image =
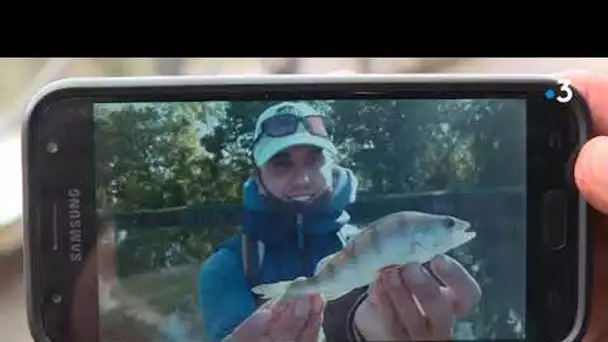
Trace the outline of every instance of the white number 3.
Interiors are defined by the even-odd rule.
[[[570,102],[573,96],[573,92],[570,86],[571,86],[571,82],[567,80],[558,80],[558,84],[560,85],[560,89],[561,93],[560,95],[556,97],[556,100],[561,103],[565,103]]]

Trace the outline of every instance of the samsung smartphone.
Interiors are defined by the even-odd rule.
[[[259,291],[257,286],[308,276],[308,291],[327,295],[321,329],[328,340],[374,340],[373,328],[354,318],[378,269],[391,263],[424,267],[428,289],[448,288],[466,309],[455,316],[446,305],[442,312],[454,324],[443,325],[453,340],[561,342],[578,340],[585,330],[590,263],[586,205],[574,185],[572,167],[578,151],[588,137],[589,114],[584,100],[568,81],[539,76],[370,75],[366,76],[259,76],[127,78],[62,80],[43,89],[30,104],[24,131],[24,212],[30,328],[37,341],[78,342],[150,341],[169,342],[239,340],[236,331],[249,323],[266,296],[284,294],[287,288]],[[393,307],[407,307],[412,316],[435,322],[428,297],[424,300],[402,273],[402,285],[418,301],[393,302]],[[462,267],[460,287],[428,262],[437,254],[445,254]],[[402,221],[381,220],[384,216],[405,211]],[[337,255],[314,276],[321,259]],[[403,331],[415,331],[410,318]],[[255,341],[257,332],[250,329],[247,337]]]

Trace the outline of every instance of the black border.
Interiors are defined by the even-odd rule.
[[[579,288],[579,284],[589,284],[591,257],[586,239],[587,227],[587,207],[572,186],[571,172],[573,157],[587,139],[590,124],[588,108],[579,93],[575,91],[573,100],[566,105],[544,99],[544,92],[548,87],[560,92],[554,80],[526,79],[476,79],[452,80],[439,78],[425,81],[347,82],[327,80],[323,82],[265,82],[250,84],[236,82],[232,84],[148,85],[139,85],[59,88],[40,98],[31,111],[29,120],[24,129],[24,215],[28,289],[28,303],[30,326],[37,340],[44,341],[44,333],[56,330],[62,341],[79,341],[68,337],[70,328],[64,320],[69,317],[70,297],[66,296],[61,305],[62,315],[54,326],[43,328],[44,308],[49,304],[46,295],[58,287],[44,288],[47,278],[59,281],[63,290],[69,293],[81,268],[75,270],[69,261],[44,253],[42,222],[51,222],[48,216],[48,204],[41,196],[41,189],[48,187],[63,190],[72,182],[80,184],[87,200],[86,227],[95,227],[93,166],[92,102],[151,102],[197,100],[324,99],[351,98],[522,98],[528,99],[527,131],[527,160],[540,157],[541,163],[529,164],[527,178],[528,189],[527,208],[528,215],[527,258],[528,262],[527,311],[537,313],[526,318],[526,324],[533,323],[537,329],[527,331],[530,335],[526,341],[565,341],[575,323],[573,315],[579,307],[585,311],[574,337],[580,337],[587,325],[586,315],[588,300],[587,287]],[[542,214],[543,196],[555,188],[564,192],[568,205],[567,246],[559,251],[548,251],[542,239]],[[70,151],[65,159],[51,160],[41,146],[50,135],[72,136],[68,145],[81,146]],[[88,284],[86,296],[96,296],[96,272],[91,271],[81,279]],[[95,260],[94,246],[96,234],[90,233],[85,236],[88,256]],[[561,148],[550,147],[548,137],[558,134],[562,142]],[[79,164],[81,173],[66,173],[66,164]],[[548,294],[555,298],[555,292],[559,300],[556,308],[547,304]],[[71,269],[67,278],[57,280],[59,269]],[[97,328],[91,330],[85,341],[97,341]],[[84,134],[65,134],[72,129],[90,133],[87,139]],[[90,310],[86,317],[96,320]],[[66,107],[74,110],[68,115]],[[55,201],[65,200],[59,195]]]

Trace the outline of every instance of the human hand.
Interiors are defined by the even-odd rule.
[[[443,255],[435,258],[431,261],[431,268],[435,275],[440,278],[444,285],[440,285],[423,267],[414,264],[387,268],[381,271],[379,277],[371,286],[370,295],[358,308],[355,314],[355,324],[366,340],[404,341],[445,340],[451,339],[454,321],[457,317],[468,314],[471,308],[477,304],[481,297],[481,289],[477,283],[457,261],[447,256]]]
[[[234,332],[225,339],[224,342],[257,341],[301,341],[306,342],[313,341],[317,341],[322,325],[325,302],[321,297],[317,295],[307,296],[292,300],[266,304],[261,307],[246,320],[237,327]]]

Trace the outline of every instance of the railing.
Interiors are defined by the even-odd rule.
[[[498,216],[518,214],[524,213],[525,205],[525,188],[517,187],[505,187],[501,188],[463,191],[440,191],[408,194],[365,196],[361,197],[347,209],[353,221],[367,221],[395,211],[404,210],[414,210],[457,215],[465,218],[473,218],[477,216]],[[186,227],[197,228],[203,226],[215,226],[239,224],[242,217],[242,205],[237,203],[227,204],[208,204],[199,206],[170,208],[158,210],[147,210],[109,215],[103,218],[114,221],[118,229],[138,230],[143,229],[152,229],[156,227]]]
[[[116,214],[103,217],[103,221],[112,223],[113,231],[122,233],[114,235],[119,250],[117,266],[123,276],[150,272],[179,265],[203,262],[215,248],[219,244],[229,236],[237,232],[242,222],[242,206],[238,204],[209,204],[199,206]],[[525,258],[525,225],[526,213],[524,188],[512,187],[470,191],[448,192],[443,191],[397,195],[369,196],[362,197],[347,209],[353,224],[362,226],[389,213],[404,210],[412,210],[453,215],[469,221],[478,235],[474,243],[467,247],[472,255],[480,256],[489,252],[488,246],[492,246],[497,262],[508,268],[514,266],[508,262]],[[189,242],[196,241],[193,246],[187,247]]]

